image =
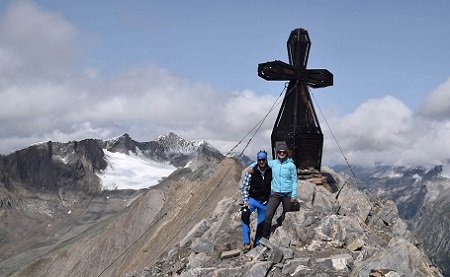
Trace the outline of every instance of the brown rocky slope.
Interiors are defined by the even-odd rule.
[[[167,180],[158,186],[151,189],[134,202],[130,207],[121,214],[101,221],[77,236],[57,245],[46,254],[19,272],[14,276],[122,276],[126,273],[157,262],[159,255],[174,245],[190,231],[198,221],[211,215],[214,208],[220,200],[236,193],[236,186],[240,177],[241,167],[238,162],[232,159],[227,159],[218,165],[215,172],[209,179],[195,178],[195,174],[203,175],[183,168],[170,176],[173,181]],[[201,170],[210,171],[205,168]]]

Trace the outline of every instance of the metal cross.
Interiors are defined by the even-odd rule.
[[[276,154],[275,151],[277,144],[284,141],[292,153],[290,153],[298,169],[308,169],[313,168],[320,171],[323,143],[323,135],[311,99],[308,87],[317,88],[325,87],[333,85],[333,74],[325,69],[306,69],[311,44],[308,32],[304,29],[299,28],[292,31],[287,42],[287,46],[289,58],[289,64],[278,60],[259,64],[258,67],[258,76],[266,80],[290,81],[271,135],[272,154],[275,159]]]

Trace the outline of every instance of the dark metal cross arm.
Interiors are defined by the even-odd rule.
[[[297,69],[293,66],[284,62],[277,60],[269,62],[258,64],[258,76],[266,80],[276,80],[280,81],[297,80],[303,82],[307,85],[313,88],[327,87],[333,85],[333,74],[325,69],[307,69],[307,70],[299,68]]]
[[[329,71],[325,69],[309,69],[305,71],[307,76],[305,82],[308,86],[309,86],[313,88],[321,88],[331,86],[333,85],[333,74]]]
[[[291,80],[296,79],[296,72],[295,68],[291,65],[281,61],[277,60],[276,61],[272,61],[264,63],[258,64],[258,76],[266,80]]]

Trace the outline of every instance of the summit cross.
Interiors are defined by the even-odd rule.
[[[275,150],[278,143],[285,142],[292,153],[290,153],[298,169],[306,169],[313,168],[320,171],[322,155],[323,141],[323,136],[311,98],[308,87],[317,88],[327,87],[333,85],[333,74],[325,69],[307,69],[307,65],[311,43],[308,33],[305,29],[299,28],[292,31],[287,42],[287,46],[289,58],[289,64],[278,60],[262,63],[258,65],[258,76],[266,80],[285,81],[290,81],[281,107],[274,125],[271,137],[272,154],[275,159]]]

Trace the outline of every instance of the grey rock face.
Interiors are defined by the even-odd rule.
[[[214,253],[214,244],[207,240],[203,238],[195,238],[194,240],[193,238],[191,245],[191,249],[196,253],[205,253],[210,254]]]
[[[449,198],[450,194],[449,192],[443,192],[438,198],[433,201],[428,203],[422,208],[420,216],[416,220],[416,229],[415,231],[419,240],[422,244],[428,255],[443,271],[447,276],[450,275],[450,231],[450,202]]]
[[[99,171],[107,167],[103,152],[97,140],[84,140],[79,142],[72,142],[64,144],[51,142],[37,145],[18,151],[6,156],[1,156],[2,161],[0,164],[1,179],[6,189],[13,191],[20,191],[21,188],[37,191],[55,192],[60,188],[64,188],[68,190],[82,190],[86,192],[97,192],[100,188],[99,178],[94,174]]]
[[[446,276],[450,276],[450,248],[449,239],[450,217],[449,213],[450,201],[450,180],[441,175],[442,165],[429,169],[421,167],[410,168],[406,167],[397,167],[381,166],[373,169],[356,168],[356,172],[359,177],[363,176],[360,182],[360,186],[381,197],[395,201],[396,208],[392,203],[385,206],[384,210],[373,223],[377,229],[389,228],[392,223],[396,233],[409,238],[416,244],[421,243],[425,251],[432,261],[440,267]],[[399,214],[404,221],[395,222],[395,217],[389,216],[391,212]],[[392,212],[395,208],[398,212]]]
[[[372,207],[372,205],[369,200],[365,193],[352,187],[350,184],[346,183],[340,189],[337,196],[339,201],[340,205],[338,213],[342,215],[346,215],[357,216],[361,221],[365,221],[369,214]]]
[[[423,264],[427,259],[424,253],[422,252],[416,247],[409,242],[401,238],[394,238],[389,243],[388,247],[384,249],[380,249],[380,251],[368,259],[357,263],[353,271],[351,276],[368,276],[371,270],[376,269],[389,269],[396,272],[401,276],[438,276],[439,271],[431,266],[423,266]]]

